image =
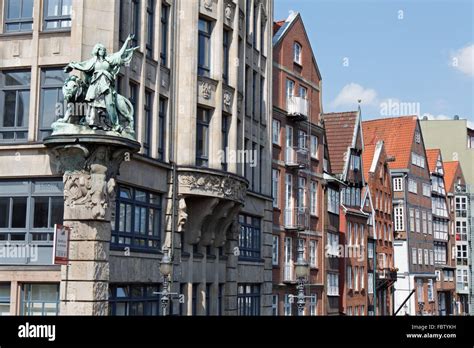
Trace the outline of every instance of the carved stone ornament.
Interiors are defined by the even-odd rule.
[[[180,193],[199,194],[224,198],[242,203],[244,202],[248,186],[246,182],[233,177],[208,173],[194,172],[180,172],[178,175],[178,180],[180,187]]]
[[[208,82],[202,81],[200,85],[200,92],[201,96],[205,99],[209,99],[211,98],[212,90],[212,85]]]
[[[213,5],[213,0],[204,0],[203,3],[204,8],[209,11],[212,11]]]
[[[223,95],[223,102],[225,106],[225,107],[230,108],[231,106],[232,97],[230,93],[227,91],[225,91]]]
[[[125,157],[126,149],[121,148],[117,149],[112,146],[90,145],[88,147],[80,145],[72,145],[61,147],[53,150],[64,172],[63,180],[64,184],[64,195],[65,207],[64,216],[65,220],[71,219],[78,220],[110,220],[111,210],[115,197],[116,176],[120,165]]]

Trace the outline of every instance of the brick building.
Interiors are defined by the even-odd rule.
[[[373,235],[374,245],[372,251],[369,243],[368,257],[369,261],[373,259],[375,266],[375,284],[373,292],[374,301],[373,304],[375,315],[391,315],[393,311],[394,282],[396,281],[396,271],[394,266],[393,239],[392,196],[392,188],[391,177],[388,163],[395,159],[388,155],[383,141],[378,141],[375,143],[364,143],[363,160],[363,164],[364,172],[370,194],[371,202],[373,206],[373,234],[369,232],[369,237]],[[368,276],[369,288],[373,279],[369,272]]]
[[[423,139],[417,116],[405,116],[363,122],[364,143],[374,143],[383,139],[388,154],[395,157],[394,161],[389,163],[390,173],[392,177],[393,194],[394,250],[395,266],[398,270],[395,286],[395,308],[398,309],[403,304],[399,314],[418,315],[436,314],[437,310],[434,286],[435,280],[434,253],[430,185],[430,176]]]
[[[273,157],[272,171],[273,200],[273,314],[278,315],[297,315],[296,304],[290,302],[290,295],[296,295],[296,280],[294,266],[297,256],[297,248],[300,243],[304,246],[304,256],[310,267],[310,275],[306,288],[307,295],[311,296],[305,309],[305,315],[323,314],[323,276],[322,268],[324,206],[322,202],[323,194],[323,148],[324,130],[320,122],[321,103],[321,76],[308,38],[301,17],[298,13],[291,13],[287,20],[274,23],[273,50],[273,119],[272,127]]]
[[[472,281],[469,270],[472,265],[471,257],[472,253],[472,240],[469,235],[470,228],[469,207],[471,203],[469,199],[469,185],[466,185],[460,161],[451,161],[449,162],[444,162],[446,190],[449,204],[449,210],[453,218],[453,228],[455,232],[455,264],[456,268],[454,281],[456,286],[453,313],[459,315],[466,315],[472,312],[472,301],[470,306],[469,296],[472,291],[469,285]]]
[[[362,201],[365,184],[361,158],[363,150],[363,144],[360,111],[337,113],[326,113],[322,115],[326,134],[332,172],[344,185],[341,191],[340,214],[340,232],[339,245],[343,247],[339,254],[339,285],[340,297],[339,306],[340,312],[346,315],[366,315],[368,307],[367,296],[368,289],[367,284],[367,275],[368,265],[367,258],[368,224],[371,210]]]

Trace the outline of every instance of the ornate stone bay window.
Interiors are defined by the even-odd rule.
[[[184,241],[189,244],[199,244],[206,246],[223,247],[226,241],[228,233],[238,232],[238,228],[230,228],[233,223],[237,226],[236,217],[245,201],[248,184],[247,180],[236,175],[205,168],[182,167],[178,169],[178,182],[180,195],[179,210],[179,231],[184,232]],[[230,238],[237,239],[237,235]]]

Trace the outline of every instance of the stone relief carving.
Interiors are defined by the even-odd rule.
[[[194,191],[202,191],[207,192],[211,195],[215,195],[236,201],[244,202],[247,190],[247,184],[231,177],[227,177],[209,174],[186,172],[188,173],[180,173],[178,179],[179,184],[183,186],[187,186],[191,192]]]
[[[213,0],[204,0],[203,3],[204,8],[209,11],[212,11],[213,5]]]
[[[71,216],[78,217],[79,220],[84,219],[90,219],[109,220],[111,213],[112,203],[115,199],[116,176],[120,165],[124,158],[125,150],[123,149],[117,150],[112,147],[102,146],[92,146],[89,149],[79,145],[71,145],[73,146],[63,148],[57,151],[57,156],[65,173],[63,177],[64,187],[65,215],[65,220]]]
[[[225,107],[229,108],[231,107],[232,99],[232,94],[227,91],[225,91],[223,95],[223,102]]]
[[[181,198],[179,201],[178,212],[178,229],[177,227],[178,232],[184,232],[184,228],[188,218],[187,207],[186,202],[184,198]]]
[[[204,99],[209,99],[211,98],[212,90],[212,86],[210,83],[203,81],[200,85],[200,93]]]

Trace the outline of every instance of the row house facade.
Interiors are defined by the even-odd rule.
[[[367,197],[366,205],[370,205],[372,209],[371,219],[372,223],[369,229],[368,256],[369,268],[373,271],[368,273],[368,278],[369,310],[374,315],[392,315],[393,309],[394,284],[396,280],[397,271],[394,262],[393,238],[392,195],[392,181],[389,166],[389,162],[394,161],[394,157],[388,155],[383,141],[381,139],[375,143],[364,143],[363,160],[364,171],[367,182],[367,192],[370,197]]]
[[[273,213],[273,254],[272,258],[273,270],[273,297],[272,306],[274,315],[297,315],[296,301],[292,301],[291,296],[296,294],[296,284],[295,265],[298,255],[298,247],[304,248],[304,257],[309,266],[309,277],[305,287],[308,297],[304,315],[322,315],[325,311],[324,301],[320,301],[324,295],[323,229],[324,213],[323,195],[324,131],[320,122],[321,104],[321,76],[300,14],[292,12],[286,20],[274,22],[273,51],[273,109],[272,132],[273,152],[272,161]]]
[[[472,294],[470,269],[472,268],[472,240],[469,235],[470,227],[470,203],[469,187],[466,183],[463,173],[461,163],[457,161],[444,162],[446,190],[449,203],[450,214],[453,217],[452,226],[455,238],[453,254],[455,269],[455,275],[448,280],[455,282],[455,295],[453,313],[459,315],[466,315],[472,312],[472,302],[468,301]]]
[[[117,197],[110,244],[109,311],[111,315],[156,315],[160,310],[159,290],[162,283],[159,267],[163,246],[171,250],[172,263],[171,291],[184,294],[184,304],[173,300],[169,313],[175,315],[270,315],[272,308],[272,229],[271,176],[272,34],[273,0],[135,0],[107,1],[0,0],[0,230],[0,244],[34,252],[0,259],[1,312],[9,314],[40,315],[59,314],[60,268],[52,263],[53,225],[63,221],[63,192],[62,177],[42,142],[43,138],[51,133],[50,125],[56,118],[55,105],[62,102],[61,87],[66,76],[62,70],[68,62],[89,60],[93,46],[98,42],[104,43],[109,53],[117,52],[129,34],[134,34],[133,45],[139,46],[129,67],[123,68],[117,76],[116,91],[130,99],[134,107],[137,139],[142,145],[140,152],[122,165],[118,180]]]
[[[341,182],[339,218],[339,250],[338,254],[339,260],[339,312],[344,315],[368,315],[368,293],[369,292],[367,275],[368,271],[367,249],[370,221],[371,207],[365,204],[364,195],[366,185],[362,165],[363,144],[360,110],[359,111],[338,113],[324,113],[322,117],[326,134],[330,162],[333,175]]]
[[[454,280],[456,252],[454,232],[452,221],[452,215],[448,200],[445,182],[445,170],[440,149],[426,149],[427,161],[431,176],[432,217],[434,244],[434,252],[436,280],[436,287],[438,307],[438,314],[443,316],[454,314],[455,284]]]
[[[362,122],[365,143],[374,143],[383,139],[388,154],[394,157],[394,161],[389,162],[393,191],[392,200],[393,204],[394,256],[397,270],[397,280],[395,284],[394,307],[398,315],[436,315],[438,310],[435,292],[435,284],[436,278],[434,256],[434,241],[432,225],[431,185],[430,176],[423,139],[417,116],[404,116]]]

